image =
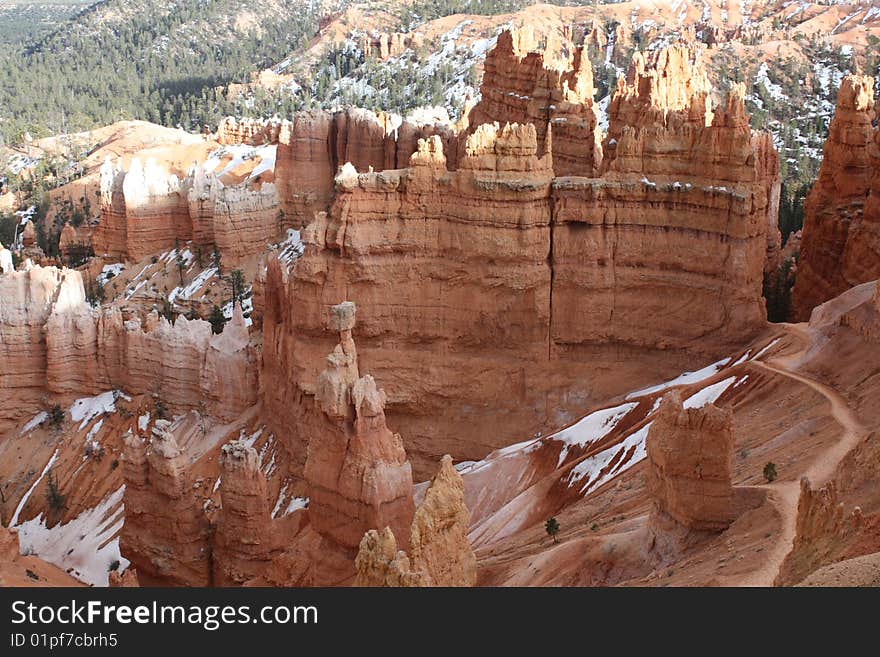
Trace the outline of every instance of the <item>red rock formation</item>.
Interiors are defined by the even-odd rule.
[[[153,254],[169,250],[178,242],[185,242],[192,239],[192,225],[185,199],[180,193],[181,182],[175,175],[166,173],[153,158],[142,164],[140,158],[133,158],[129,170],[125,173],[122,184],[126,222],[126,257],[136,261]]]
[[[29,220],[22,231],[22,246],[25,248],[35,247],[36,243],[36,231],[33,222]]]
[[[601,163],[602,152],[593,99],[594,93],[592,68],[583,48],[574,51],[573,55],[560,61],[548,61],[558,55],[549,51],[537,52],[538,42],[533,31],[527,28],[519,30],[505,30],[499,35],[496,47],[487,55],[480,102],[469,113],[469,123],[473,130],[485,123],[532,123],[536,128],[538,153],[547,153],[550,139],[548,125],[552,128],[552,162],[557,175],[595,175]]]
[[[374,33],[362,38],[362,47],[365,57],[376,57],[383,61],[401,54],[410,48],[416,50],[424,46],[424,38],[422,34],[386,33]]]
[[[101,194],[100,209],[100,221],[93,231],[92,241],[95,254],[104,254],[117,258],[123,258],[127,253],[127,226],[123,186],[124,174],[121,161],[114,165],[108,156],[100,170],[100,190]]]
[[[358,378],[357,356],[350,333],[354,325],[354,304],[347,303],[334,306],[332,327],[340,332],[340,344],[327,358],[327,368],[320,376],[316,387],[315,401],[328,420],[328,430],[311,436],[304,473],[309,489],[309,515],[314,529],[341,547],[350,550],[356,549],[363,535],[368,529],[389,526],[399,531],[411,522],[413,510],[411,469],[399,435],[392,433],[387,427],[384,414],[385,396],[370,375]]]
[[[670,518],[688,531],[717,531],[725,529],[733,520],[733,490],[731,481],[733,466],[733,443],[732,414],[729,409],[721,409],[711,404],[693,408],[684,408],[679,393],[671,392],[664,397],[659,410],[650,428],[647,440],[648,472],[648,490],[653,502],[651,524],[655,534],[661,533],[665,519]]]
[[[284,121],[281,128],[276,164],[276,183],[287,222],[299,227],[310,222],[315,213],[326,207],[332,198],[333,180],[336,164],[333,160],[330,147],[331,115],[322,111],[296,113],[291,122]]]
[[[117,353],[101,353],[99,334],[103,337],[107,323],[101,321],[101,312],[93,308],[82,299],[74,305],[51,313],[45,323],[46,359],[45,363],[46,387],[52,392],[63,394],[98,394],[114,387],[111,382],[115,377],[118,381],[122,373],[121,363],[110,371],[100,365],[101,361],[112,363]]]
[[[302,442],[307,441],[308,451],[303,474],[309,499],[308,514],[309,525],[263,575],[265,582],[283,585],[333,585],[350,583],[356,574],[354,561],[360,540],[368,530],[389,526],[402,534],[411,524],[414,511],[412,473],[400,436],[388,430],[384,414],[385,396],[370,375],[360,377],[357,354],[351,335],[355,322],[355,304],[344,303],[332,307],[330,325],[340,335],[339,342],[326,360],[326,367],[312,387],[315,393],[304,393],[302,381],[294,379],[296,393],[289,398],[287,414],[297,418],[296,424],[277,432],[295,464]],[[270,302],[267,306],[267,319],[275,313]],[[271,379],[265,383],[267,390],[271,389]]]
[[[626,81],[620,79],[609,109],[610,123],[601,179],[562,178],[554,181],[553,240],[554,275],[552,332],[555,343],[570,351],[588,353],[607,341],[665,349],[697,340],[733,342],[755,333],[765,317],[761,292],[767,252],[775,253],[779,233],[775,226],[779,199],[778,158],[767,133],[751,136],[741,85],[733,87],[724,105],[712,114],[709,104],[709,85],[697,55],[681,45],[655,52],[648,60],[637,54]],[[578,303],[588,295],[590,304]]]
[[[423,500],[415,514],[410,532],[411,557],[397,549],[397,542],[393,531],[387,527],[380,533],[374,529],[366,533],[360,543],[356,564],[358,573],[356,586],[475,586],[477,578],[476,559],[468,538],[470,514],[465,504],[463,480],[453,466],[451,457],[446,454],[441,461],[440,468],[428,486]]]
[[[875,283],[869,283],[863,285],[874,286],[874,295],[870,301],[858,305],[842,314],[839,321],[840,325],[848,327],[855,331],[866,341],[870,343],[880,343],[880,286]],[[854,291],[858,290],[861,286],[857,286]]]
[[[487,397],[499,399],[498,388],[510,386],[509,399],[518,399],[521,380],[487,375],[487,363],[515,372],[526,371],[546,357],[550,275],[547,260],[549,245],[549,192],[552,173],[549,157],[538,158],[533,126],[482,126],[468,139],[467,152],[455,173],[447,173],[439,137],[421,142],[409,169],[359,174],[347,166],[337,179],[338,193],[330,215],[321,215],[302,233],[308,248],[285,286],[279,272],[268,274],[264,322],[265,380],[297,380],[307,393],[323,366],[316,355],[330,349],[323,332],[324,312],[336,299],[350,294],[361,302],[360,334],[375,356],[377,348],[384,356],[370,359],[371,369],[393,389],[392,402],[433,418],[456,413],[443,399],[468,398],[482,406]],[[436,449],[460,453],[468,447],[448,442],[423,426],[419,436],[407,434],[409,450],[420,453],[426,474],[437,457],[425,455]],[[279,398],[266,400],[274,416],[285,419],[291,411],[288,399],[276,392]],[[487,421],[486,441],[495,442],[488,425],[496,426],[497,406]],[[487,449],[485,443],[470,452],[474,457]],[[475,298],[481,299],[480,312],[473,312]],[[287,418],[274,428],[283,434]]]
[[[117,571],[110,572],[108,576],[109,586],[115,588],[136,587],[140,587],[137,571],[133,568],[128,568],[121,574]]]
[[[134,158],[127,173],[107,160],[101,170],[101,219],[93,230],[91,241],[95,252],[120,259],[136,260],[171,249],[190,240],[205,251],[217,248],[228,262],[234,264],[250,255],[263,252],[268,244],[280,236],[279,203],[275,185],[270,182],[248,181],[241,185],[226,186],[198,165],[183,181],[161,169],[152,158],[143,166],[138,158]]]
[[[130,433],[124,437],[125,520],[120,539],[121,552],[137,570],[140,582],[146,585],[205,586],[211,584],[211,550],[209,525],[200,501],[195,494],[186,456],[179,448],[166,420],[156,420],[148,441]]]
[[[609,131],[607,137],[608,160],[605,164],[606,171],[617,152],[618,144],[629,127],[637,136],[641,128],[651,129],[656,133],[671,132],[667,137],[682,139],[686,135],[677,135],[672,130],[688,125],[700,128],[711,123],[711,108],[709,104],[710,85],[707,74],[699,62],[700,51],[693,51],[682,44],[651,52],[647,58],[641,53],[635,53],[626,78],[618,78],[617,86],[609,106]],[[668,164],[677,165],[683,170],[686,164],[670,157]],[[652,173],[661,173],[666,169],[642,165]],[[631,170],[627,165],[617,170]],[[675,174],[680,172],[673,169],[667,173]],[[714,177],[710,170],[706,177]]]
[[[688,50],[675,48],[634,65],[631,84],[622,83],[615,100],[611,127],[619,142],[602,178],[553,177],[551,156],[539,157],[537,126],[477,126],[456,166],[450,168],[439,139],[423,140],[407,169],[360,173],[348,165],[339,172],[334,204],[302,232],[307,248],[285,285],[279,276],[267,284],[266,343],[272,355],[265,379],[313,381],[322,367],[315,355],[330,348],[322,332],[324,311],[336,298],[355,298],[362,310],[360,345],[372,370],[386,384],[393,423],[403,431],[416,472],[425,477],[440,453],[450,452],[458,458],[479,458],[513,438],[555,422],[561,409],[579,411],[575,396],[585,403],[591,392],[570,393],[572,384],[611,358],[610,368],[626,368],[626,353],[664,355],[701,348],[705,356],[722,354],[764,326],[762,284],[771,224],[775,227],[778,192],[777,156],[767,135],[751,135],[739,86],[713,115],[709,110],[706,78]],[[279,418],[289,413],[282,393],[270,404]],[[592,394],[622,393],[605,388]]]
[[[241,144],[247,144],[258,146],[277,143],[281,127],[281,121],[277,119],[271,120],[244,118],[226,117],[219,124],[214,138],[218,143],[226,145]]]
[[[52,312],[62,312],[85,304],[85,294],[81,275],[76,271],[36,266],[0,275],[0,388],[3,396],[15,402],[0,405],[0,431],[6,430],[8,423],[34,412],[47,386],[47,339],[43,328]]]
[[[282,224],[279,218],[280,205],[275,185],[271,183],[262,183],[257,190],[249,186],[225,187],[215,176],[206,174],[203,167],[196,167],[191,178],[187,180],[187,191],[188,210],[193,226],[193,239],[196,245],[207,251],[216,247],[226,262],[235,264],[248,256],[262,251],[280,236]]]
[[[807,320],[813,308],[855,285],[880,277],[880,131],[872,126],[874,104],[873,77],[851,75],[844,78],[838,94],[837,105],[829,130],[819,175],[805,202],[803,239],[792,303],[792,317],[799,321]]]
[[[857,506],[848,513],[839,498],[836,485],[833,480],[818,490],[812,490],[808,479],[802,477],[796,524],[796,533],[791,552],[787,555],[774,584],[786,586],[797,584],[817,568],[849,556],[845,551],[852,538],[865,527],[865,519]]]
[[[280,132],[276,172],[276,181],[286,224],[297,228],[309,224],[316,214],[329,208],[334,194],[334,179],[341,165],[349,163],[359,171],[394,169],[406,165],[419,140],[438,133],[451,150],[455,150],[458,138],[450,126],[441,122],[416,123],[383,113],[375,113],[356,108],[333,113],[321,112],[304,112],[295,115],[292,122],[284,122]]]
[[[227,420],[233,419],[256,402],[258,395],[258,354],[250,342],[250,338],[241,307],[236,303],[233,312],[233,317],[224,327],[222,333],[211,337],[205,353],[203,369],[201,369],[199,390],[201,399],[207,401],[207,410],[210,415]]]
[[[223,446],[220,459],[220,492],[222,503],[214,537],[213,558],[214,584],[218,586],[240,585],[252,579],[264,569],[278,550],[274,549],[270,534],[271,512],[267,498],[266,482],[256,450],[237,440]]]
[[[220,335],[213,335],[208,322],[178,316],[173,324],[153,311],[142,320],[136,316],[126,321],[118,309],[95,310],[81,301],[68,307],[55,309],[45,322],[46,353],[45,357],[46,387],[56,393],[98,394],[109,389],[121,389],[133,394],[157,393],[170,410],[201,410],[218,419],[231,421],[257,400],[257,353],[250,343],[248,331],[240,307],[236,307],[232,318]]]

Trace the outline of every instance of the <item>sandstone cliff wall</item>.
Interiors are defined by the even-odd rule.
[[[339,298],[355,299],[361,309],[358,337],[365,366],[383,381],[389,396],[389,415],[405,437],[415,470],[424,477],[444,451],[461,458],[479,458],[523,433],[563,422],[589,404],[590,397],[614,394],[602,373],[614,372],[623,381],[629,359],[667,361],[699,350],[702,358],[722,355],[760,330],[765,319],[762,285],[767,246],[775,243],[778,196],[778,158],[767,135],[751,135],[741,88],[735,86],[721,107],[711,110],[706,79],[696,55],[678,46],[634,63],[629,82],[622,81],[614,97],[609,134],[618,135],[599,177],[554,176],[555,124],[544,137],[552,141],[549,153],[541,154],[538,125],[483,124],[472,131],[454,168],[439,136],[421,141],[406,168],[371,172],[348,164],[339,170],[332,205],[302,232],[307,251],[285,280],[280,271],[267,274],[264,381],[297,381],[297,391],[267,393],[272,415],[289,423],[292,397],[314,394],[313,383],[323,366],[318,356],[332,347],[323,330],[327,309]]]
[[[275,185],[271,183],[224,186],[215,175],[206,173],[204,167],[198,166],[183,180],[162,170],[153,159],[142,165],[138,158],[134,158],[127,172],[107,161],[101,169],[101,219],[92,232],[92,243],[95,253],[119,259],[136,261],[148,256],[167,251],[191,240],[205,252],[216,247],[229,263],[235,263],[250,255],[263,252],[268,244],[280,236],[279,201]]]
[[[819,175],[805,203],[803,238],[792,302],[792,318],[799,321],[807,320],[813,308],[855,285],[880,278],[880,131],[872,126],[874,115],[873,77],[852,75],[844,78],[839,91],[836,110],[830,126]]]
[[[276,181],[286,224],[295,227],[308,225],[317,213],[328,209],[334,196],[334,179],[341,165],[349,163],[359,171],[395,169],[406,166],[420,139],[436,134],[440,135],[448,152],[457,152],[459,138],[451,126],[440,122],[417,123],[387,114],[354,108],[336,112],[313,111],[300,113],[282,124],[279,140],[276,174]]]
[[[275,242],[282,233],[282,223],[279,217],[280,207],[276,186],[272,183],[262,183],[258,189],[239,186],[229,187],[223,185],[215,176],[206,174],[202,167],[197,167],[187,182],[188,188],[187,194],[188,212],[193,225],[193,240],[204,252],[216,247],[227,262],[236,263],[250,255],[263,252],[268,244]]]
[[[522,377],[546,357],[550,304],[550,273],[547,262],[550,239],[550,186],[552,175],[549,158],[537,158],[533,126],[484,126],[469,139],[466,154],[455,173],[448,173],[439,137],[422,141],[409,169],[360,174],[347,165],[337,179],[337,195],[330,215],[322,214],[302,233],[309,245],[285,284],[278,273],[269,272],[264,320],[265,380],[298,381],[300,390],[310,395],[322,364],[318,355],[332,348],[323,330],[327,309],[340,297],[357,298],[361,313],[357,335],[367,347],[369,369],[392,389],[391,403],[425,417],[452,414],[445,402],[468,396],[481,405],[486,396],[517,398]],[[461,454],[460,446],[438,445],[423,427],[417,436],[406,427],[411,452],[428,454],[431,444]],[[290,405],[283,395],[266,401],[277,417],[286,417]],[[512,381],[492,374],[501,368],[523,373]],[[435,457],[420,462],[426,475]]]
[[[95,394],[111,389],[120,389],[132,394],[156,393],[171,411],[201,410],[226,422],[233,419],[257,400],[258,356],[249,341],[249,335],[240,307],[236,307],[233,318],[219,335],[212,335],[210,323],[200,320],[188,320],[180,315],[173,324],[153,311],[142,320],[138,317],[124,319],[121,311],[115,308],[100,310],[89,307],[83,297],[69,307],[55,309],[45,321],[45,386],[50,392],[68,396]]]
[[[0,274],[0,373],[0,391],[11,402],[0,405],[0,431],[5,431],[11,424],[27,415],[32,416],[47,388],[47,340],[43,329],[53,312],[66,312],[84,303],[85,293],[80,273],[72,270],[37,266]]]
[[[230,420],[257,400],[258,361],[239,307],[221,335],[212,335],[209,323],[180,317],[173,325],[153,312],[143,321],[135,316],[125,321],[119,308],[96,309],[87,304],[81,274],[72,270],[38,266],[0,275],[0,357],[4,363],[0,375],[0,387],[15,403],[5,404],[0,412],[2,423],[11,422],[31,414],[49,392],[69,398],[98,394],[117,388],[135,394],[158,392],[171,409],[202,409],[218,418]]]

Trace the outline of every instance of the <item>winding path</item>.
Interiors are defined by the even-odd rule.
[[[753,365],[778,375],[800,382],[822,395],[830,403],[831,414],[843,430],[837,441],[818,455],[802,475],[808,478],[813,486],[821,486],[831,478],[841,460],[869,433],[842,395],[832,388],[816,380],[794,371],[788,363],[799,363],[812,343],[812,335],[808,327],[787,324],[784,329],[789,333],[796,333],[802,340],[803,347],[799,352],[767,361],[752,361]],[[774,547],[770,552],[762,567],[750,574],[738,584],[745,586],[772,586],[786,556],[791,549],[795,538],[797,510],[800,491],[799,481],[788,481],[761,486],[768,491],[768,498],[776,507],[782,519],[781,533]]]

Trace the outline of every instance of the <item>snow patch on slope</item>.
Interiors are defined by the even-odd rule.
[[[42,514],[18,527],[18,534],[21,554],[35,554],[44,560],[57,566],[83,582],[96,586],[107,586],[110,571],[113,564],[121,573],[128,567],[129,561],[120,555],[118,535],[124,523],[124,506],[122,502],[125,488],[124,484],[99,504],[83,512],[67,523],[48,528]]]
[[[84,429],[90,421],[99,415],[112,413],[116,411],[115,404],[116,400],[121,394],[117,391],[108,391],[94,397],[83,398],[76,400],[70,410],[71,419],[75,422],[80,422],[79,430]]]

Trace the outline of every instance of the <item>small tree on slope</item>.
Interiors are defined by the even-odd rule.
[[[558,534],[560,529],[560,525],[555,517],[550,517],[545,523],[545,530],[548,535],[553,539],[554,543],[558,543]]]

